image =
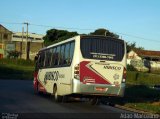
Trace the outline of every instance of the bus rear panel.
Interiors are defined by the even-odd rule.
[[[80,61],[74,68],[73,92],[75,94],[89,95],[96,96],[118,96],[122,97],[124,94],[125,87],[126,73],[126,50],[125,46],[126,46],[125,42],[122,40],[109,37],[81,37],[80,42],[80,52],[81,52],[79,56]]]

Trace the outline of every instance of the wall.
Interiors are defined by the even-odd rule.
[[[41,43],[37,42],[31,42],[30,45],[30,59],[33,60],[34,60],[34,58],[40,49],[43,48],[43,43],[39,42]],[[22,58],[25,59],[26,59],[26,42],[23,42],[22,44]],[[16,51],[17,51],[21,52],[21,42],[14,42],[16,45]]]
[[[1,54],[0,58],[4,58],[7,57],[7,52],[6,45],[9,43],[11,43],[12,33],[12,32],[6,29],[6,28],[1,25],[0,26],[0,45],[3,45],[3,47],[0,47],[0,56]]]

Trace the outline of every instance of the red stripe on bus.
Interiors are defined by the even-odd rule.
[[[46,91],[45,87],[41,84],[42,83],[38,81],[39,86],[38,84],[39,89],[38,87],[39,91],[40,91],[45,93]]]
[[[38,76],[38,72],[34,72],[34,85],[33,85],[35,90],[37,89],[37,86],[38,86],[38,90],[42,92],[46,92],[46,90],[45,87],[42,85],[41,82],[38,80],[38,77],[37,77]],[[38,85],[37,85],[38,84]]]
[[[80,81],[84,83],[85,83],[86,80],[87,82],[87,77],[89,79],[88,82],[89,84],[89,80],[93,79],[94,80],[96,81],[92,83],[99,84],[111,84],[107,81],[108,80],[104,78],[94,72],[87,67],[86,65],[90,63],[91,62],[85,61],[84,61],[80,63]]]

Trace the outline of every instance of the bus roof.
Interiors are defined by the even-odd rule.
[[[112,37],[110,36],[96,35],[78,35],[73,37],[59,42],[48,46],[41,49],[40,49],[39,53],[40,52],[47,49],[51,48],[51,47],[59,45],[65,43],[69,41],[76,40],[74,39],[78,37],[83,38],[91,38],[89,37],[96,38],[100,38],[98,37],[105,38],[109,38],[107,37],[114,39],[114,40],[118,40],[124,42],[124,40],[117,38]]]

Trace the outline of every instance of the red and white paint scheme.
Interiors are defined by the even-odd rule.
[[[59,100],[63,96],[77,94],[83,96],[122,96],[124,95],[126,75],[126,44],[124,40],[103,36],[76,36],[66,40],[52,45],[45,48],[39,51],[36,58],[36,66],[34,76],[34,90],[37,92],[44,92],[49,93],[55,95],[55,99]]]

